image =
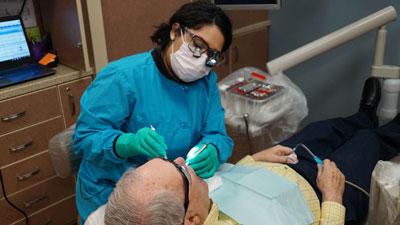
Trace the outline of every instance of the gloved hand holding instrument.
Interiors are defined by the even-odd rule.
[[[214,175],[220,164],[219,162],[218,153],[216,147],[212,144],[199,144],[192,148],[189,152],[186,159],[186,164],[192,168],[196,173],[198,176],[204,179],[211,177]]]
[[[142,154],[150,158],[148,159],[159,157],[166,157],[167,146],[163,137],[160,135],[153,129],[146,127],[140,129],[135,133],[126,133],[119,136],[116,142],[115,146],[115,150],[118,156],[122,158],[126,158],[136,156]]]

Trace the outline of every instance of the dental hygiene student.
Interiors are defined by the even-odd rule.
[[[82,223],[87,219],[88,215],[106,202],[117,181],[128,168],[140,166],[152,158],[161,157],[172,159],[179,157],[185,157],[191,148],[196,147],[202,151],[190,160],[189,164],[201,178],[207,178],[213,175],[221,163],[225,162],[231,155],[233,143],[226,133],[224,122],[224,111],[221,105],[217,84],[217,74],[211,69],[223,60],[222,52],[228,49],[232,39],[231,22],[221,9],[206,1],[198,1],[184,5],[173,14],[168,23],[161,24],[151,37],[157,48],[150,51],[126,57],[111,63],[100,71],[91,85],[85,92],[81,100],[81,113],[78,119],[74,135],[74,152],[83,157],[78,174],[76,197],[77,207]]]

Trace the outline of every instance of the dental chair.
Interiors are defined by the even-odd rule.
[[[379,161],[376,166],[372,174],[370,196],[368,219],[367,220],[366,225],[374,225],[378,224],[383,225],[395,225],[400,224],[400,155],[389,161]],[[75,155],[72,149],[72,141],[75,125],[54,136],[49,143],[49,151],[53,167],[57,175],[61,178],[67,178],[76,175],[81,161],[81,158]]]
[[[384,65],[384,53],[386,37],[386,33],[385,24],[391,22],[396,19],[397,15],[396,10],[391,6],[379,11],[321,38],[273,60],[267,63],[268,72],[272,76],[278,75],[287,69],[351,40],[361,35],[378,28],[374,60],[371,72],[371,76],[377,77],[383,79],[383,95],[381,101],[381,110],[379,114],[381,119],[388,120],[394,117],[398,111],[398,104],[400,89],[400,67]],[[400,155],[389,161],[379,161],[376,166],[372,174],[368,218],[365,225],[400,225]],[[52,138],[49,143],[49,151],[54,169],[59,177],[64,178],[75,175],[78,171],[81,160],[81,156],[76,156],[72,150],[72,139],[74,131],[74,125]],[[258,119],[257,115],[251,118]]]

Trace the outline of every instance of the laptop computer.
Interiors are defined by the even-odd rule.
[[[49,75],[54,74],[55,70],[41,66],[41,65],[35,62],[30,48],[29,47],[27,38],[22,20],[19,16],[10,16],[8,17],[0,17],[0,88],[4,87]]]

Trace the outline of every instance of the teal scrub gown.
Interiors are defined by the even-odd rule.
[[[129,132],[136,133],[140,128],[153,126],[159,134],[163,136],[168,147],[167,152],[168,158],[185,157],[190,148],[200,143],[211,143],[217,146],[220,164],[224,162],[231,156],[233,141],[227,136],[224,124],[224,110],[221,105],[219,91],[216,83],[217,75],[213,72],[201,79],[191,83],[180,83],[165,77],[165,67],[159,57],[157,62],[155,50],[123,58],[108,65],[97,74],[96,78],[81,98],[81,112],[76,124],[73,147],[75,154],[82,157],[77,179],[76,194],[76,202],[79,214],[83,223],[89,215],[101,205],[106,203],[117,181],[128,168],[140,166],[148,160],[144,155],[123,159],[118,157],[113,150],[114,143],[119,135]]]

